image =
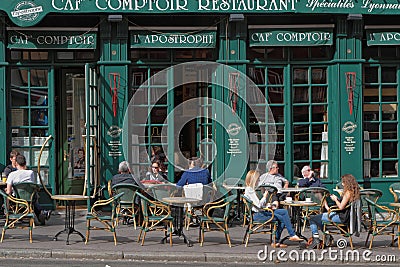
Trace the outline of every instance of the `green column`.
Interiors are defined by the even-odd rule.
[[[340,17],[338,21],[337,55],[338,65],[334,68],[337,70],[333,77],[336,77],[337,88],[338,110],[336,114],[340,114],[340,118],[337,126],[330,127],[340,136],[338,143],[338,151],[340,151],[339,163],[339,168],[333,165],[336,160],[331,160],[333,169],[338,169],[340,173],[333,173],[334,177],[333,182],[340,181],[340,176],[347,173],[353,174],[359,182],[363,182],[363,146],[362,105],[362,62],[361,57],[363,24],[363,20],[347,20],[346,17]],[[333,92],[336,89],[332,88]]]
[[[3,148],[0,154],[0,170],[1,172],[7,163],[8,146],[7,145],[7,128],[6,121],[7,115],[10,116],[9,112],[7,112],[6,91],[6,69],[7,63],[5,59],[6,55],[5,41],[6,39],[4,17],[0,17],[0,104],[0,147]]]
[[[227,65],[239,71],[230,71],[222,75],[223,83],[225,88],[216,88],[216,98],[224,103],[224,107],[216,107],[217,120],[221,122],[222,125],[216,127],[216,140],[218,152],[217,159],[218,172],[217,177],[224,173],[224,178],[244,178],[248,161],[248,150],[247,121],[246,90],[244,77],[246,72],[246,52],[247,24],[245,20],[241,21],[229,22],[228,17],[227,20],[222,22],[220,26],[220,38],[219,63]],[[233,97],[229,88],[231,79],[238,79],[236,85],[237,98]],[[239,77],[234,77],[240,72]]]
[[[123,117],[125,113],[128,101],[128,65],[131,63],[127,60],[128,50],[128,22],[124,19],[119,22],[111,22],[104,20],[100,26],[100,47],[101,51],[100,60],[98,64],[100,72],[100,80],[99,84],[100,88],[100,117],[99,119],[101,139],[100,150],[101,178],[103,183],[109,180],[118,170],[118,165],[120,161],[125,160],[123,156],[122,141],[122,135],[120,129],[122,129]]]

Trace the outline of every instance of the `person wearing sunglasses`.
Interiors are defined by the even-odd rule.
[[[315,173],[312,170],[309,165],[305,165],[302,169],[301,171],[303,178],[298,181],[298,186],[301,187],[321,187],[325,188],[325,186],[319,178],[315,177]]]
[[[146,177],[148,181],[154,181],[162,183],[167,183],[166,177],[164,177],[160,171],[160,163],[157,161],[153,161],[151,165],[151,171],[147,172]]]

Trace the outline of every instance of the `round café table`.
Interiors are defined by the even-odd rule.
[[[161,199],[163,200],[161,201],[168,203],[174,212],[174,227],[175,229],[173,234],[180,237],[183,237],[184,243],[186,243],[188,247],[192,247],[192,242],[188,239],[184,233],[183,228],[184,230],[184,207],[186,203],[194,204],[202,200],[199,199],[182,197],[166,197]],[[167,237],[166,237],[161,241],[163,242],[165,241]]]
[[[283,201],[279,203],[287,206],[291,209],[291,214],[295,215],[294,216],[295,230],[297,236],[304,239],[305,242],[307,242],[307,238],[303,235],[302,234],[302,228],[301,217],[302,217],[301,213],[303,209],[303,208],[307,208],[312,206],[316,206],[319,204],[315,202],[299,201],[293,201],[291,202]],[[283,243],[287,238],[288,240],[289,236],[286,236],[280,243]]]
[[[85,238],[83,234],[78,231],[74,228],[75,222],[75,211],[76,201],[80,201],[87,200],[89,196],[77,195],[52,195],[51,198],[55,200],[64,201],[66,202],[65,211],[65,228],[59,232],[54,236],[53,240],[56,241],[58,236],[63,233],[67,233],[67,237],[66,244],[69,245],[69,238],[71,234],[77,234],[82,237],[82,241],[85,241]]]

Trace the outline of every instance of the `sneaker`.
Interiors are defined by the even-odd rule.
[[[298,242],[303,241],[305,240],[301,238],[296,235],[289,237],[289,240],[291,241]]]
[[[308,249],[318,249],[320,244],[320,239],[315,237],[314,237],[312,242],[308,247]]]
[[[45,217],[46,218],[44,219],[49,220],[52,212],[52,210],[46,210],[44,211]]]

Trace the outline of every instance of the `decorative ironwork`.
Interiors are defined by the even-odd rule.
[[[345,73],[346,77],[346,87],[348,98],[348,103],[350,115],[352,115],[353,111],[353,104],[354,94],[354,90],[356,86],[356,73],[354,72],[347,72]]]
[[[120,73],[109,73],[109,80],[110,88],[110,92],[112,96],[112,100],[113,114],[116,118],[118,99],[118,91],[120,88]]]

